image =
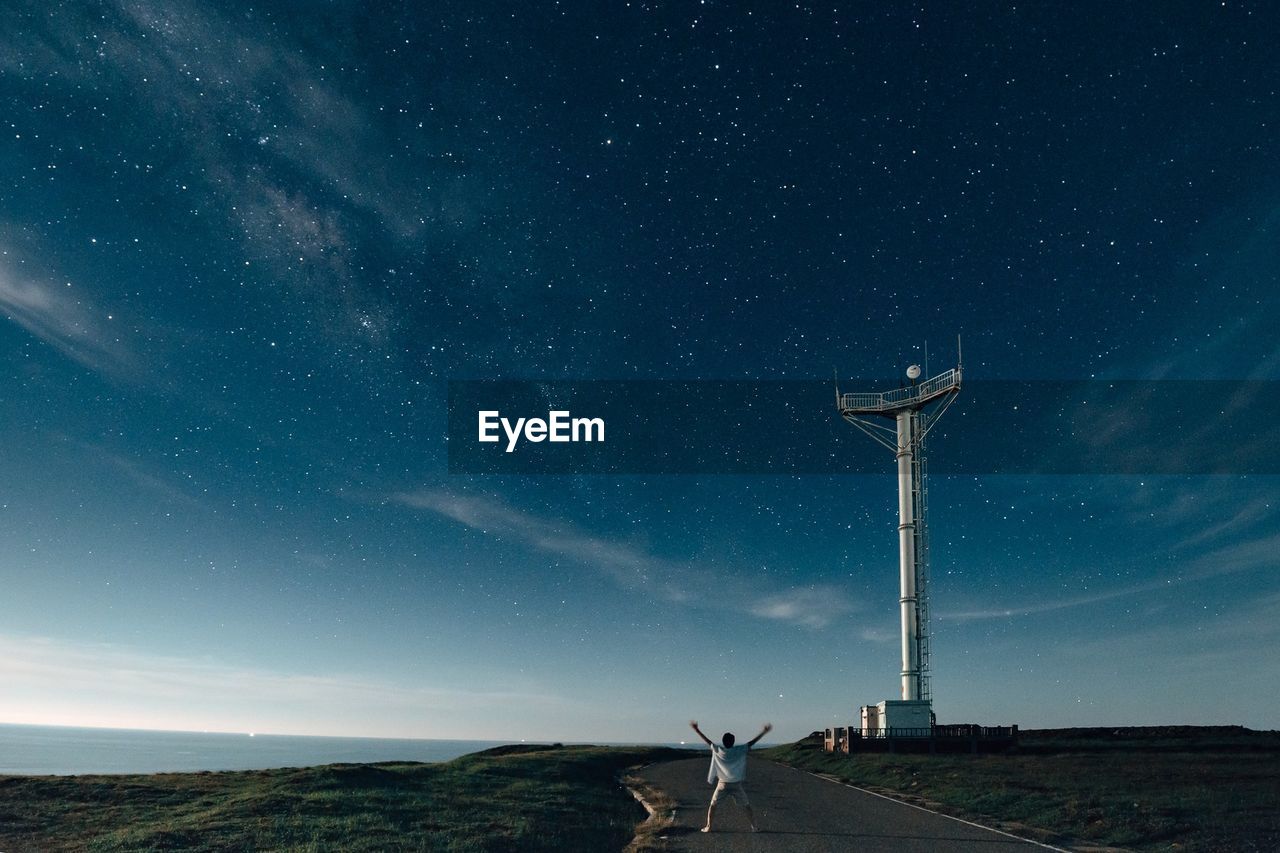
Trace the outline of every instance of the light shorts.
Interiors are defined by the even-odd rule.
[[[729,783],[719,780],[711,798],[710,805],[716,805],[723,796],[731,797],[739,806],[746,807],[750,805],[743,783],[739,782]]]

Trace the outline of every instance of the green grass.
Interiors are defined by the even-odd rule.
[[[1280,851],[1280,738],[1273,733],[1232,734],[1223,730],[1184,730],[1064,730],[1023,733],[1018,755],[914,755],[873,753],[839,756],[823,753],[820,740],[810,739],[761,751],[760,756],[821,773],[1018,834],[1065,846],[1123,848],[1142,851]]]
[[[200,850],[394,851],[398,850],[499,851],[622,850],[647,814],[616,779],[627,767],[684,755],[678,751],[656,748],[520,746],[498,748],[437,764],[389,763],[236,772],[68,777],[0,776],[0,851],[91,851]]]

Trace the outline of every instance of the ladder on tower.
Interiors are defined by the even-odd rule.
[[[924,439],[920,438],[913,459],[912,484],[913,513],[915,520],[915,567],[917,623],[917,647],[919,651],[919,698],[931,702],[930,674],[929,585],[929,555],[927,510],[928,502],[927,473]],[[924,436],[928,426],[928,414],[920,410],[915,415],[917,422],[913,435]]]

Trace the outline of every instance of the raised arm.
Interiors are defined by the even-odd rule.
[[[703,742],[710,746],[712,745],[712,741],[699,729],[697,721],[692,721],[691,719],[690,724],[691,728],[696,732]]]
[[[766,735],[773,728],[771,723],[766,723],[759,734],[748,743],[748,747],[752,747]]]

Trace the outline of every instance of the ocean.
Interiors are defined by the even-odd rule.
[[[361,763],[381,761],[444,761],[511,741],[357,738],[177,732],[0,724],[0,774],[63,775],[242,770],[306,766],[333,763]]]

